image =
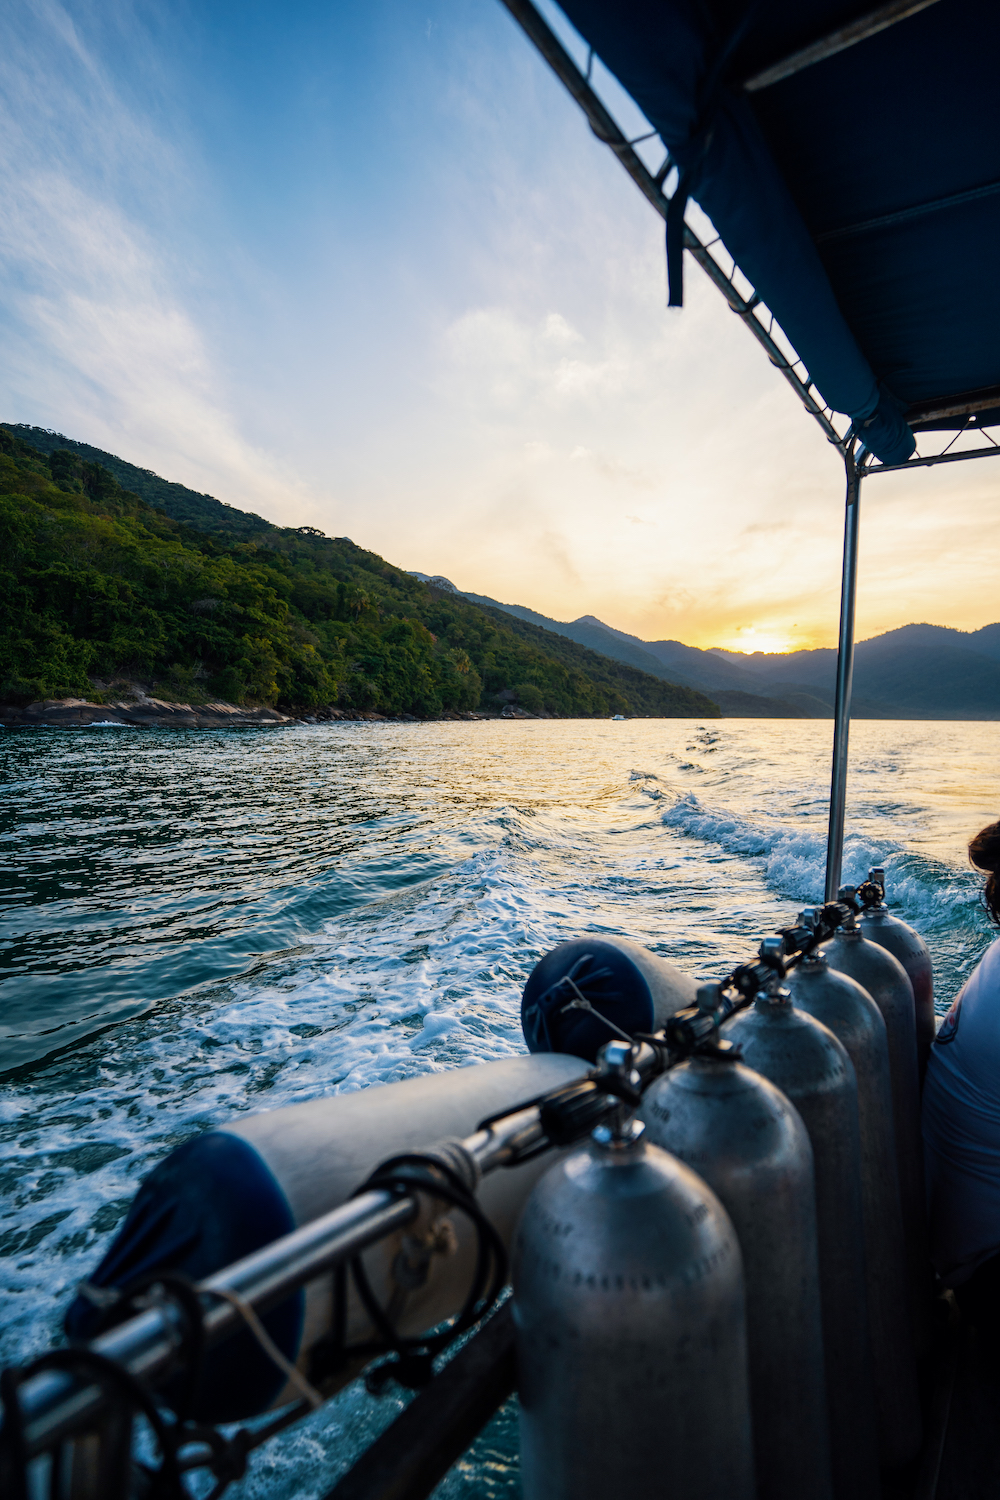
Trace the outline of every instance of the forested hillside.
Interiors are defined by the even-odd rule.
[[[59,450],[71,452],[90,463],[96,463],[109,470],[123,488],[137,495],[149,505],[162,510],[173,519],[208,534],[222,533],[245,540],[255,538],[273,530],[272,524],[256,514],[235,509],[210,495],[193,491],[181,484],[165,480],[150,470],[133,465],[115,455],[49,430],[26,424],[4,424],[12,434],[47,456]]]
[[[718,708],[701,693],[655,679],[560,638],[555,650],[547,633],[421,583],[371,552],[309,530],[279,529],[201,496],[234,522],[227,531],[210,508],[211,533],[165,513],[175,501],[186,508],[193,493],[159,480],[157,509],[119,483],[109,467],[65,446],[45,454],[0,426],[0,695],[11,703],[66,696],[96,697],[95,682],[113,696],[115,679],[142,681],[156,696],[195,703],[213,697],[300,710],[329,705],[424,716],[518,702],[530,713],[577,716],[718,716]],[[246,521],[266,527],[247,536]]]

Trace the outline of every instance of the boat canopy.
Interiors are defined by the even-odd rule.
[[[669,154],[656,186],[677,170],[666,216],[671,303],[682,303],[683,247],[692,248],[682,217],[689,197],[705,211],[727,251],[786,336],[827,408],[849,416],[861,445],[887,466],[904,462],[914,450],[913,431],[987,426],[1000,420],[1000,284],[995,257],[1000,239],[1000,97],[995,70],[1000,48],[1000,7],[988,0],[898,0],[875,11],[856,0],[654,0],[561,0],[565,15],[642,111]]]

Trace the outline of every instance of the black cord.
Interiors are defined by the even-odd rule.
[[[23,1367],[0,1370],[0,1398],[4,1424],[0,1434],[0,1467],[5,1500],[28,1500],[28,1460],[18,1387],[48,1368],[88,1378],[146,1418],[160,1451],[160,1467],[140,1466],[150,1480],[149,1500],[190,1500],[181,1475],[190,1470],[207,1467],[218,1481],[208,1499],[215,1500],[245,1472],[248,1453],[307,1410],[303,1402],[257,1432],[241,1427],[228,1440],[215,1428],[188,1420],[202,1367],[205,1348],[202,1299],[193,1283],[178,1272],[152,1272],[123,1288],[109,1307],[105,1328],[142,1306],[143,1295],[158,1287],[175,1306],[180,1321],[182,1397],[174,1403],[176,1420],[169,1423],[145,1384],[122,1364],[82,1344],[50,1351]],[[433,1378],[433,1360],[496,1305],[507,1282],[507,1255],[501,1236],[476,1202],[473,1185],[441,1153],[404,1154],[381,1165],[353,1196],[379,1188],[401,1197],[421,1192],[464,1213],[475,1228],[477,1241],[474,1273],[461,1309],[444,1327],[413,1337],[402,1335],[375,1296],[359,1255],[349,1264],[361,1300],[379,1336],[379,1342],[346,1346],[348,1266],[335,1269],[331,1333],[312,1352],[325,1354],[331,1363],[321,1375],[355,1355],[392,1355],[380,1368],[382,1382],[391,1376],[415,1389]],[[58,1449],[53,1451],[52,1495],[58,1495]],[[179,1456],[184,1448],[200,1444],[208,1455]]]
[[[27,1461],[23,1428],[23,1414],[18,1396],[18,1387],[25,1377],[25,1372],[16,1368],[6,1368],[0,1372],[0,1399],[3,1409],[3,1427],[0,1433],[0,1475],[6,1480],[8,1500],[28,1500],[27,1479]]]
[[[46,1370],[52,1369],[90,1376],[99,1386],[112,1388],[132,1407],[144,1415],[154,1433],[161,1455],[161,1468],[152,1473],[154,1484],[152,1495],[171,1500],[189,1500],[181,1480],[176,1455],[176,1427],[169,1427],[144,1384],[120,1363],[85,1346],[52,1349],[19,1371],[3,1371],[4,1376],[15,1375],[18,1384]],[[20,1446],[22,1464],[20,1474],[23,1494],[27,1495],[25,1454],[22,1427]],[[10,1407],[5,1405],[5,1431]]]
[[[477,1250],[473,1276],[461,1309],[441,1330],[410,1337],[400,1333],[373,1292],[360,1256],[349,1263],[359,1297],[380,1339],[350,1346],[346,1345],[346,1267],[339,1267],[334,1277],[332,1327],[330,1335],[314,1347],[311,1376],[320,1381],[355,1356],[395,1355],[370,1373],[367,1384],[376,1391],[390,1376],[411,1389],[425,1386],[433,1377],[433,1360],[495,1305],[507,1281],[507,1254],[501,1237],[479,1206],[468,1183],[436,1154],[410,1153],[384,1162],[352,1196],[379,1189],[402,1196],[420,1192],[445,1202],[467,1215],[477,1233]]]
[[[150,1304],[142,1295],[158,1286],[172,1300],[180,1315],[182,1396],[174,1403],[175,1421],[168,1424],[147,1387],[123,1365],[82,1344],[49,1351],[27,1366],[0,1371],[0,1394],[4,1418],[0,1444],[5,1500],[29,1500],[22,1409],[16,1392],[23,1382],[49,1368],[89,1377],[145,1416],[153,1432],[162,1458],[158,1470],[140,1466],[151,1482],[150,1500],[190,1500],[182,1479],[183,1471],[207,1467],[218,1481],[208,1500],[217,1500],[228,1486],[245,1474],[247,1453],[309,1409],[303,1402],[257,1432],[241,1428],[227,1440],[216,1428],[192,1422],[188,1419],[202,1367],[205,1348],[202,1300],[193,1282],[178,1272],[151,1272],[124,1287],[109,1307],[105,1328]],[[52,1451],[51,1500],[61,1495],[59,1476],[60,1447]],[[180,1450],[198,1442],[209,1450],[209,1456],[179,1459]]]
[[[181,1329],[182,1341],[180,1354],[182,1386],[180,1398],[171,1404],[179,1423],[183,1423],[190,1415],[204,1359],[205,1344],[202,1302],[194,1282],[182,1273],[174,1271],[153,1272],[144,1275],[122,1289],[121,1302],[127,1305],[131,1313],[144,1293],[160,1286],[168,1293],[181,1317]]]

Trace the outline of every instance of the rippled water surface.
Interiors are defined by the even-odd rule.
[[[236,731],[32,730],[8,733],[0,746],[5,778],[0,1045],[0,1282],[3,1359],[22,1358],[54,1335],[72,1287],[95,1262],[143,1176],[177,1141],[234,1115],[523,1050],[518,1019],[520,991],[532,963],[554,943],[583,932],[627,933],[701,977],[721,976],[758,936],[822,895],[831,724],[822,721],[532,721],[393,725],[350,723]],[[922,930],[934,954],[939,1009],[946,1004],[991,939],[964,852],[970,833],[1000,815],[996,724],[865,722],[854,724],[845,880],[885,863],[895,911]],[[265,1449],[233,1497],[317,1498],[400,1403],[351,1388],[308,1423]],[[451,1500],[518,1495],[513,1413],[506,1408],[439,1490]]]

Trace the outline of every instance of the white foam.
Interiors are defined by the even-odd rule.
[[[748,817],[728,808],[707,805],[692,793],[683,793],[663,814],[664,825],[757,862],[769,886],[796,901],[805,904],[823,901],[826,860],[826,822],[811,827]],[[887,834],[876,840],[849,833],[845,839],[842,878],[844,884],[861,884],[873,864],[885,866],[890,902],[907,919],[939,919],[960,907],[967,907],[977,900],[978,882],[970,872],[953,870],[935,861],[917,858],[901,843]]]

